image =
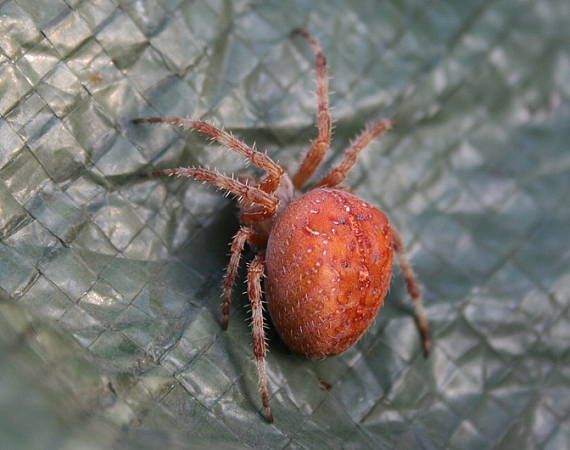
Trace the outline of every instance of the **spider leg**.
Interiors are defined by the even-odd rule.
[[[253,232],[250,228],[242,227],[239,230],[232,240],[230,253],[231,253],[229,265],[228,264],[224,278],[222,311],[222,327],[225,331],[228,327],[232,288],[233,288],[242,252],[243,252],[245,244],[248,238]]]
[[[233,136],[229,133],[202,121],[195,121],[190,119],[168,118],[152,117],[154,118],[140,118],[132,120],[135,123],[166,123],[182,127],[192,128],[208,136],[219,143],[239,153],[260,168],[267,172],[258,185],[260,189],[266,192],[271,193],[277,190],[281,178],[285,170],[264,153],[258,151],[248,146]]]
[[[246,242],[256,245],[261,245],[266,242],[266,237],[248,227],[241,227],[232,240],[230,254],[230,261],[227,267],[225,276],[224,276],[222,312],[222,326],[225,331],[228,326],[232,289],[234,285],[242,253]]]
[[[330,145],[332,129],[332,119],[329,110],[329,83],[326,65],[326,61],[321,48],[317,41],[305,30],[297,30],[301,35],[307,39],[315,56],[315,61],[317,77],[316,82],[318,135],[313,142],[308,153],[305,157],[293,178],[294,186],[299,189],[312,175],[322,160]]]
[[[269,403],[269,394],[267,384],[265,365],[265,359],[267,351],[265,337],[262,299],[261,280],[264,275],[264,271],[263,267],[264,261],[264,253],[258,253],[249,265],[248,274],[248,295],[252,308],[252,320],[253,342],[254,353],[258,372],[259,387],[265,416],[268,422],[273,422],[273,418]]]
[[[203,182],[209,183],[226,190],[234,194],[240,198],[244,198],[251,202],[261,206],[261,212],[269,217],[273,215],[277,209],[279,201],[275,196],[262,190],[255,186],[249,186],[234,179],[220,174],[216,172],[201,168],[177,168],[173,169],[168,169],[153,171],[143,176],[160,176],[164,175],[173,176],[182,176],[191,177]]]
[[[322,187],[335,187],[346,179],[348,173],[356,163],[359,153],[363,150],[376,138],[380,136],[394,126],[394,122],[390,120],[383,120],[373,124],[365,129],[351,145],[346,151],[342,160],[338,166],[330,170],[316,185]]]
[[[415,316],[422,340],[424,355],[428,356],[431,346],[429,328],[428,323],[423,306],[422,298],[416,275],[413,271],[408,260],[402,240],[397,230],[392,225],[392,246],[398,260],[399,265],[405,280],[406,286],[414,305]]]
[[[238,174],[237,176],[237,180],[242,183],[248,185],[256,185],[257,181],[255,178],[249,175],[245,174]]]

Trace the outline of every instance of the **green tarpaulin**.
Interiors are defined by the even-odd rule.
[[[566,0],[386,1],[118,1],[8,0],[0,2],[0,449],[207,448],[350,448],[561,449],[570,447],[570,27],[570,9]],[[224,127],[294,170],[315,134],[314,59],[305,41],[290,34],[297,26],[307,28],[319,39],[328,58],[335,123],[333,148],[321,173],[331,166],[365,124],[380,117],[394,117],[397,127],[363,153],[347,184],[361,197],[382,208],[401,232],[422,285],[433,338],[433,353],[424,359],[403,280],[397,270],[383,311],[363,339],[344,354],[321,362],[291,354],[271,330],[267,366],[275,424],[262,419],[243,283],[236,288],[229,330],[223,333],[219,320],[221,278],[228,259],[228,243],[238,226],[234,205],[217,190],[190,180],[138,178],[153,167],[208,166],[227,174],[256,171],[236,155],[194,133],[167,126],[132,125],[132,118],[148,116],[198,117]]]

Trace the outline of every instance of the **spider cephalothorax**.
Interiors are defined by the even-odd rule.
[[[226,190],[237,197],[240,208],[240,227],[231,244],[231,254],[223,285],[222,326],[227,329],[231,295],[241,255],[247,242],[257,251],[247,270],[248,295],[252,308],[253,346],[257,364],[262,402],[267,420],[272,421],[265,371],[266,346],[262,302],[261,279],[266,276],[266,302],[274,324],[283,341],[293,350],[312,358],[323,358],[338,354],[353,345],[369,327],[382,304],[391,278],[393,253],[397,258],[415,307],[415,313],[423,341],[424,353],[428,353],[430,345],[428,328],[416,279],[407,260],[401,238],[382,212],[341,186],[360,153],[368,144],[393,126],[391,120],[381,120],[365,129],[346,151],[340,164],[331,170],[305,194],[301,189],[314,173],[330,146],[332,122],[328,102],[328,82],[325,59],[317,41],[307,31],[299,30],[308,41],[316,57],[318,114],[318,134],[296,173],[291,177],[267,155],[251,148],[228,133],[202,121],[172,118],[136,118],[137,123],[166,123],[195,129],[240,154],[267,173],[258,180],[245,175],[234,179],[203,168],[180,168],[155,171],[147,175],[167,175],[188,176]]]

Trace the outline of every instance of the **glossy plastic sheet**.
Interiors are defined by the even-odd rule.
[[[0,448],[462,448],[570,448],[570,325],[570,207],[570,84],[570,16],[567,1],[301,1],[111,1],[11,0],[0,2]],[[227,244],[238,226],[233,205],[214,189],[189,180],[141,179],[136,175],[157,167],[210,166],[225,173],[256,172],[238,157],[195,134],[167,126],[133,125],[130,119],[154,115],[202,118],[224,127],[294,169],[315,133],[314,68],[308,44],[290,32],[301,25],[321,41],[329,62],[335,130],[329,168],[364,124],[378,117],[394,117],[398,127],[364,152],[348,183],[356,193],[385,210],[400,229],[422,284],[434,343],[431,357],[424,359],[401,276],[397,274],[383,310],[363,340],[341,356],[314,362],[289,353],[272,331],[267,365],[275,423],[268,426],[261,417],[245,297],[237,287],[228,333],[219,324],[220,283],[227,260]]]

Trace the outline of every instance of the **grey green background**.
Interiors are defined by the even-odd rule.
[[[545,448],[570,448],[570,328],[569,324],[570,192],[570,9],[566,0],[384,1],[149,1],[7,0],[0,3],[0,449],[199,448]],[[225,127],[293,169],[315,134],[314,69],[307,43],[289,33],[301,25],[318,37],[329,60],[335,131],[328,167],[366,123],[378,117],[395,117],[398,127],[363,154],[348,183],[359,195],[385,210],[401,231],[422,284],[434,341],[432,357],[424,360],[402,279],[397,271],[385,306],[367,335],[355,347],[338,357],[316,363],[290,353],[271,331],[268,373],[275,424],[262,421],[242,284],[237,289],[228,333],[219,326],[220,281],[227,261],[227,244],[237,226],[232,203],[213,189],[187,180],[137,178],[151,167],[210,166],[229,174],[249,170],[241,159],[195,134],[163,126],[132,126],[131,118],[154,115],[199,117]],[[321,380],[332,385],[330,392],[320,388]]]

